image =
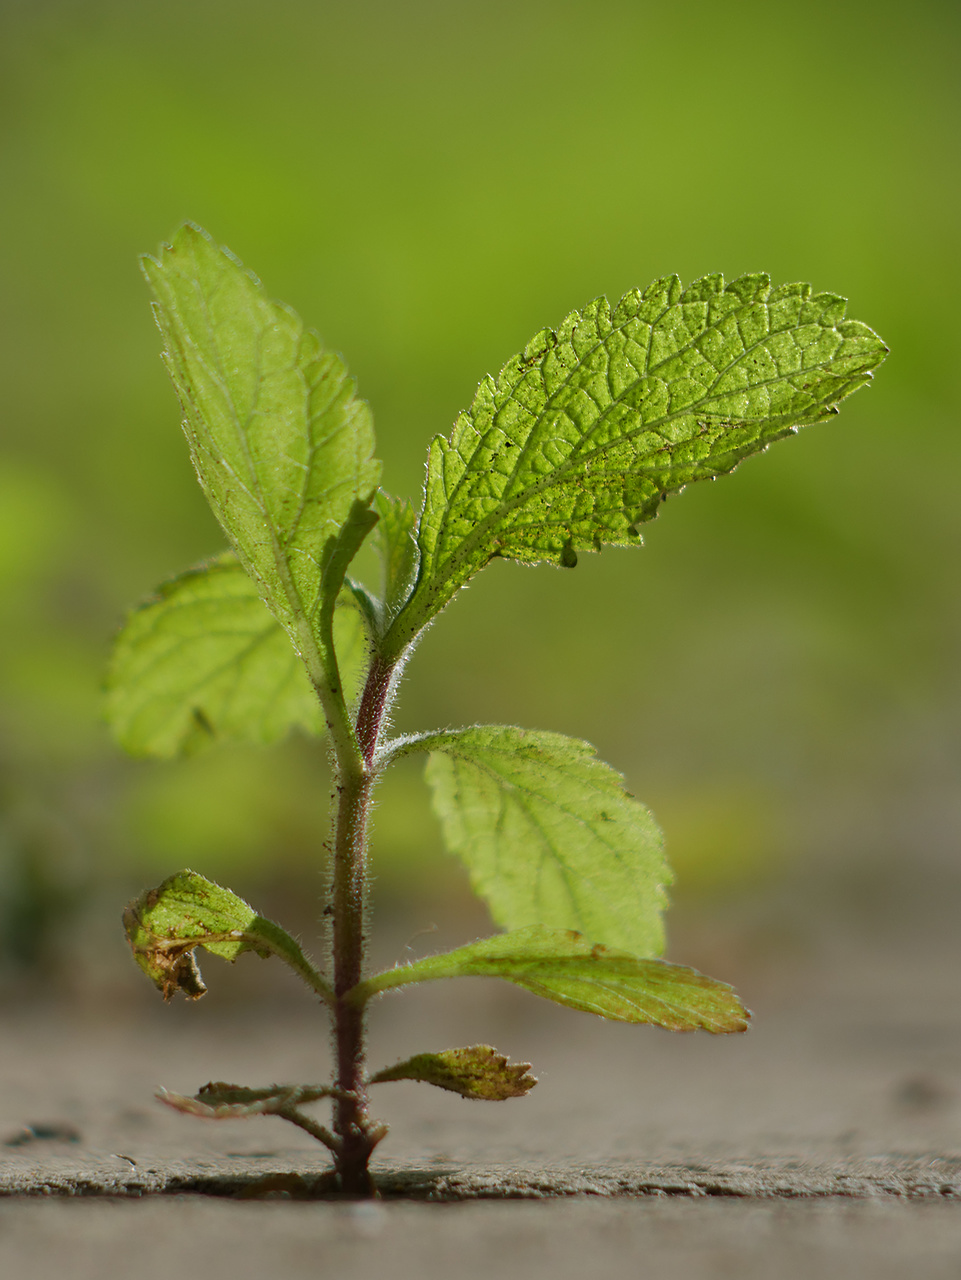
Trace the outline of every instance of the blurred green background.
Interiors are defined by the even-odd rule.
[[[829,924],[905,943],[910,923],[946,929],[958,914],[961,738],[961,512],[958,6],[944,2],[890,3],[510,0],[309,0],[5,0],[0,16],[0,304],[3,435],[0,444],[0,946],[8,979],[108,980],[124,897],[188,864],[310,928],[319,908],[327,789],[323,747],[294,741],[266,754],[229,750],[167,765],[124,760],[100,723],[100,685],[111,638],[127,607],[165,578],[224,545],[193,478],[136,261],[188,217],[204,224],[343,353],[373,406],[389,490],[416,497],[428,442],[533,332],[603,292],[613,297],[660,274],[757,271],[843,293],[893,349],[873,388],[856,395],[834,423],[812,428],[716,484],[695,486],[645,529],[646,549],[584,558],[574,574],[493,564],[431,631],[414,658],[395,722],[401,731],[493,719],[590,738],[662,820],[678,875],[672,955],[721,969],[815,947]],[[375,833],[376,893],[410,933],[454,917],[476,932],[463,875],[443,854],[414,765],[384,784]],[[109,936],[109,966],[93,944]]]

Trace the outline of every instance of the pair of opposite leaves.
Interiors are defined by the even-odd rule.
[[[767,276],[707,277],[683,289],[675,276],[629,293],[613,308],[602,298],[536,337],[493,379],[486,379],[449,437],[431,445],[423,512],[380,492],[370,416],[341,363],[290,310],[267,299],[257,281],[189,224],[147,269],[166,343],[165,358],[186,412],[185,429],[201,484],[235,551],[162,586],[160,594],[132,616],[118,642],[110,681],[109,715],[122,745],[136,754],[173,756],[214,740],[274,741],[292,727],[322,733],[325,718],[316,694],[355,693],[369,645],[387,662],[396,659],[465,582],[495,556],[572,566],[579,551],[639,542],[638,524],[655,516],[664,497],[694,480],[720,475],[781,437],[835,414],[838,401],[868,381],[887,350],[866,325],[845,319],[845,299],[798,284],[772,288]],[[463,858],[497,922],[511,929],[576,929],[593,941],[642,957],[660,954],[663,886],[670,880],[655,823],[587,744],[557,735],[490,726],[417,736],[393,750],[430,752],[427,775],[449,847]],[[370,534],[384,566],[380,598],[345,576],[351,556]]]

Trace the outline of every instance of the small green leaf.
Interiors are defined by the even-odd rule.
[[[382,607],[382,602],[370,592],[364,584],[348,575],[344,580],[344,589],[341,594],[342,597],[349,592],[353,603],[360,613],[371,636],[377,635],[380,627]]]
[[[386,619],[391,620],[403,605],[413,587],[419,556],[416,534],[418,514],[408,501],[395,498],[380,489],[375,497],[374,506],[380,517],[375,536],[375,541],[381,560],[383,576],[382,595]]]
[[[639,958],[594,944],[576,932],[532,927],[485,940],[376,975],[355,987],[349,998],[360,1005],[382,990],[435,979],[468,976],[501,977],[555,1002],[605,1018],[632,1023],[649,1023],[674,1031],[702,1029],[716,1034],[746,1031],[750,1016],[730,986],[705,976],[692,969],[653,959]]]
[[[355,690],[357,670],[343,669],[335,628],[335,612],[347,601],[367,620],[361,595],[346,584],[346,570],[368,534],[376,524],[378,517],[363,500],[356,499],[337,535],[329,541],[326,551],[326,564],[316,627],[314,634],[325,657],[325,692],[336,696],[343,707],[345,693],[349,698]]]
[[[883,342],[865,324],[845,319],[846,300],[799,283],[772,288],[768,275],[745,275],[727,284],[720,275],[705,277],[684,289],[675,275],[654,282],[645,292],[629,291],[613,309],[605,297],[568,316],[558,331],[542,330],[497,376],[481,382],[470,410],[461,414],[449,439],[437,437],[431,446],[419,541],[421,563],[416,590],[392,630],[391,648],[397,652],[494,556],[573,567],[579,552],[640,542],[637,525],[656,516],[662,499],[696,480],[718,476],[803,425],[826,420],[842,399],[866,383],[887,352]]]
[[[331,617],[343,594],[342,589],[346,580],[346,571],[361,545],[378,521],[378,514],[366,503],[359,499],[354,502],[337,536],[329,544],[322,603],[320,613]]]
[[[258,914],[240,897],[187,869],[172,876],[128,905],[124,913],[124,928],[137,963],[168,1000],[178,991],[195,1000],[207,992],[192,952],[199,946],[231,962],[249,950],[264,958],[274,954],[281,958],[327,1003],[334,999],[330,986],[306,958],[299,945],[282,928]]]
[[[663,948],[662,912],[671,875],[663,854],[661,833],[648,810],[625,791],[621,776],[598,759],[591,744],[557,734],[499,726],[479,726],[455,732],[426,735],[412,742],[431,753],[426,772],[447,847],[467,864],[474,890],[487,901],[495,922],[511,929],[537,924],[580,931],[593,941],[623,949],[635,955],[658,955]]]
[[[530,1073],[531,1063],[512,1063],[491,1046],[478,1045],[417,1055],[371,1076],[370,1083],[407,1080],[427,1082],[470,1099],[500,1100],[527,1095],[538,1081]]]
[[[108,680],[107,719],[120,744],[133,755],[167,758],[190,753],[217,742],[272,743],[294,728],[321,735],[326,729],[320,704],[289,638],[264,605],[256,585],[232,553],[227,553],[160,586],[157,595],[132,613],[116,642]],[[339,664],[350,692],[356,689],[365,652],[364,625],[352,595],[342,592],[334,623]]]
[[[357,502],[370,505],[381,468],[372,455],[374,442],[369,407],[357,398],[343,363],[289,308],[267,299],[259,282],[196,226],[186,224],[156,259],[144,258],[144,271],[157,299],[156,315],[166,341],[165,359],[186,413],[185,429],[200,481],[213,509],[245,567],[259,583],[264,598],[305,659],[310,625],[322,603],[325,574],[340,532]]]

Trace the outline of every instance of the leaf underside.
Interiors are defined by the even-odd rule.
[[[431,753],[426,772],[448,849],[467,864],[474,890],[487,902],[495,922],[511,930],[531,925],[576,930],[597,942],[641,956],[659,955],[664,941],[661,917],[671,876],[663,851],[661,834],[649,811],[625,791],[621,776],[599,759],[589,743],[556,734],[499,726],[480,726],[424,739]]]
[[[281,927],[259,915],[237,895],[187,869],[172,876],[128,905],[123,918],[126,935],[137,963],[168,1001],[178,991],[194,1000],[207,993],[193,953],[197,946],[231,962],[248,950],[264,958],[277,954],[322,995],[325,985],[298,945]]]
[[[119,743],[132,755],[166,758],[190,754],[211,744],[228,742],[273,743],[295,728],[316,736],[326,731],[320,705],[303,665],[282,628],[265,607],[254,581],[230,552],[163,584],[155,597],[133,612],[116,641],[108,681],[106,716]],[[346,592],[335,616],[335,635],[342,677],[349,694],[355,693],[366,649],[362,617]]]
[[[511,1063],[508,1058],[486,1044],[417,1055],[376,1073],[369,1083],[378,1083],[403,1080],[426,1082],[469,1099],[502,1100],[526,1095],[538,1081],[530,1073],[530,1063]]]
[[[323,578],[338,535],[357,502],[369,504],[379,479],[369,407],[358,398],[343,363],[289,308],[267,299],[259,282],[196,226],[186,224],[157,258],[144,258],[144,271],[157,299],[156,314],[166,342],[165,360],[186,414],[184,427],[200,482],[215,513],[245,567],[258,582],[263,599],[297,644],[302,640],[304,619],[313,619],[323,601]]]
[[[431,445],[419,543],[421,562],[417,587],[396,626],[395,647],[399,650],[493,556],[573,567],[579,552],[639,543],[638,524],[655,517],[663,498],[696,480],[717,476],[803,425],[826,420],[841,400],[867,382],[887,351],[880,338],[863,323],[845,319],[846,299],[798,283],[771,288],[769,276],[755,273],[725,284],[722,275],[708,276],[684,288],[674,275],[627,293],[613,308],[604,297],[569,315],[557,331],[543,330],[493,378],[482,381],[470,409],[460,414],[449,440],[438,436]]]
[[[491,938],[379,974],[363,983],[357,993],[364,998],[391,988],[434,979],[471,976],[501,977],[554,1002],[609,1019],[632,1023],[650,1023],[672,1031],[705,1030],[716,1034],[746,1031],[750,1017],[731,987],[688,968],[654,959],[640,958],[594,944],[576,932],[533,927]]]

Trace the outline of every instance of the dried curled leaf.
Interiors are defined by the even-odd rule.
[[[407,1080],[427,1082],[470,1099],[499,1100],[526,1095],[538,1081],[530,1073],[531,1063],[511,1063],[508,1058],[487,1045],[477,1045],[432,1053],[421,1054],[374,1074],[371,1083]]]
[[[186,1096],[164,1090],[157,1092],[158,1099],[179,1112],[209,1119],[235,1119],[268,1114],[283,1115],[292,1108],[330,1096],[335,1092],[330,1086],[296,1085],[272,1085],[259,1088],[252,1088],[219,1082],[211,1082],[203,1086],[195,1096]]]
[[[340,1149],[340,1140],[326,1128],[298,1109],[301,1105],[334,1095],[336,1090],[327,1086],[303,1085],[272,1085],[259,1088],[252,1088],[212,1081],[204,1086],[197,1095],[190,1097],[162,1090],[157,1093],[158,1100],[182,1114],[213,1120],[240,1119],[272,1115],[288,1121],[309,1134],[335,1153]],[[387,1134],[386,1126],[380,1126],[372,1130],[375,1142]]]
[[[247,950],[265,958],[277,954],[321,997],[330,1002],[334,996],[327,982],[308,961],[298,944],[279,926],[261,916],[235,894],[189,870],[183,870],[129,904],[124,913],[124,928],[136,961],[168,1001],[178,990],[192,1000],[207,993],[193,952],[198,946],[231,962]]]

